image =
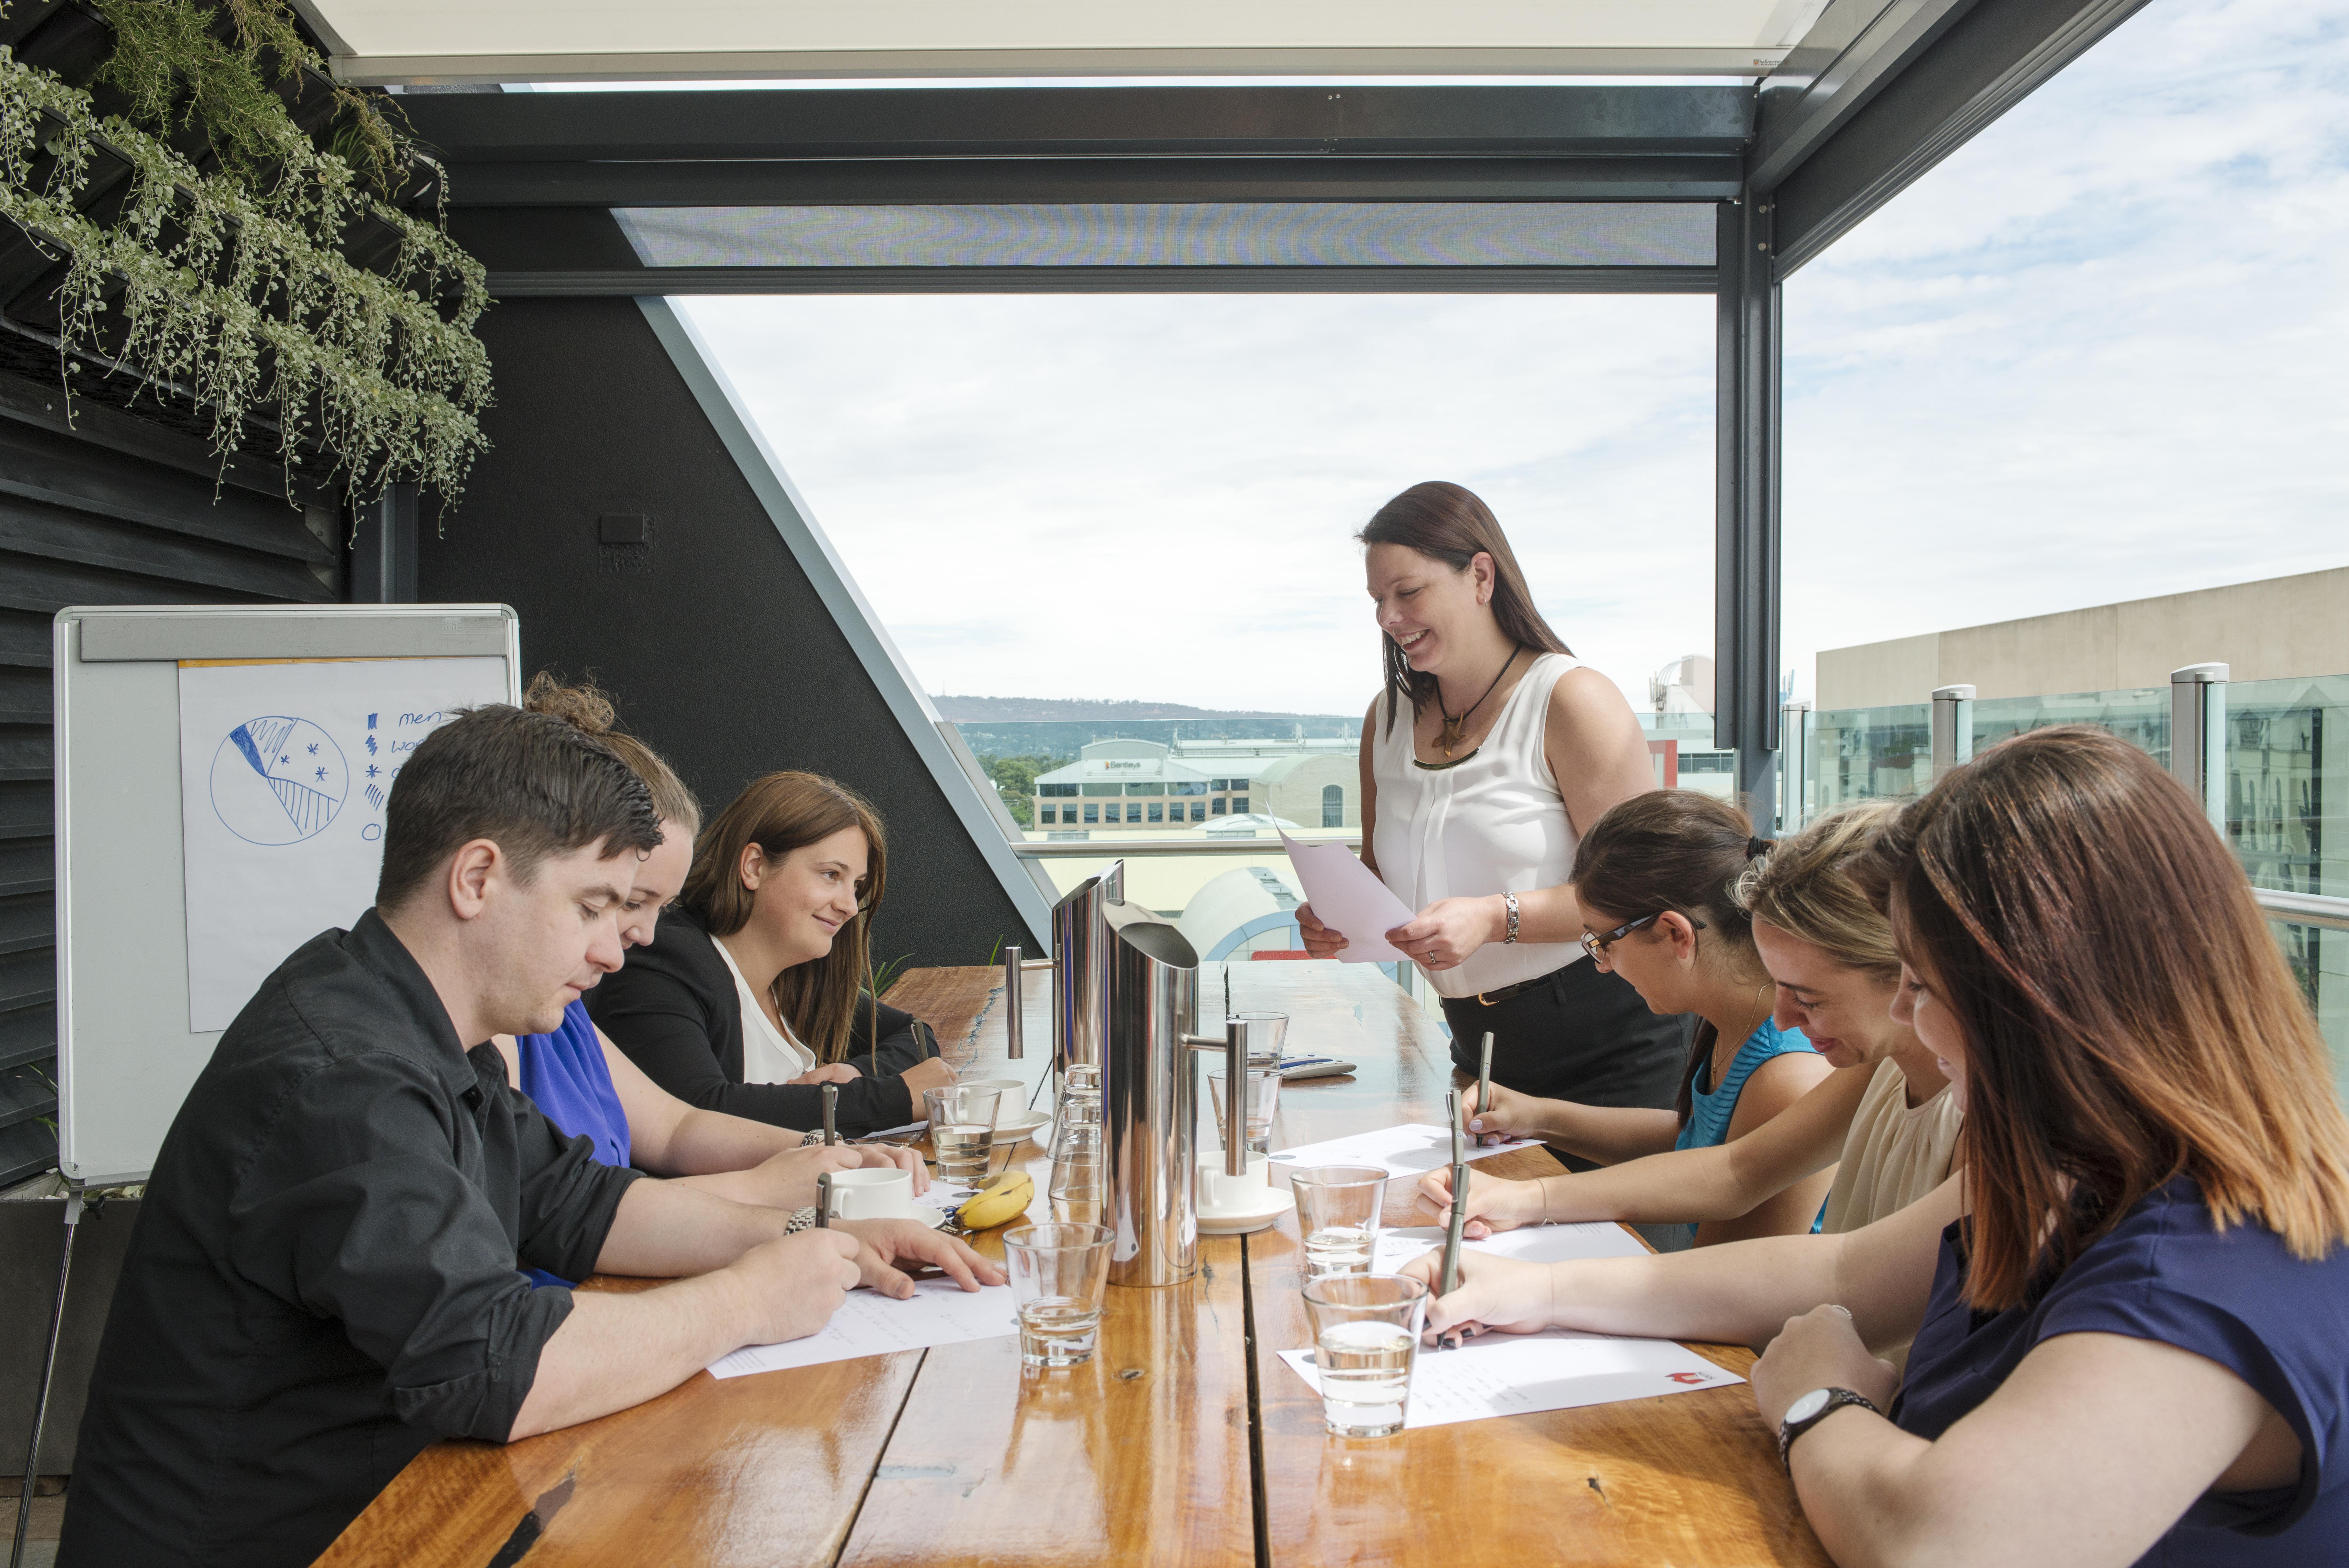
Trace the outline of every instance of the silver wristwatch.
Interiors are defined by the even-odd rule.
[[[1815,1389],[1798,1397],[1788,1407],[1780,1425],[1778,1439],[1782,1462],[1791,1478],[1790,1450],[1793,1441],[1835,1410],[1847,1406],[1857,1406],[1880,1416],[1882,1412],[1867,1397],[1848,1388],[1834,1386]]]
[[[1503,895],[1506,912],[1505,934],[1502,940],[1505,944],[1515,944],[1518,939],[1520,910],[1517,896],[1512,891],[1505,891]]]

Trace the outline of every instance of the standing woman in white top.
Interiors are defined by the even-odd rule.
[[[1625,698],[1607,677],[1578,663],[1539,614],[1499,524],[1481,499],[1459,485],[1430,481],[1388,502],[1359,534],[1381,638],[1386,684],[1366,716],[1360,755],[1365,861],[1417,916],[1384,936],[1430,975],[1451,1029],[1454,1065],[1474,1074],[1484,1033],[1495,1034],[1495,1079],[1526,1095],[1599,1106],[1671,1108],[1688,1051],[1689,1020],[1651,1014],[1630,983],[1585,961],[1583,919],[1568,883],[1580,834],[1618,803],[1657,787],[1645,739]],[[1306,949],[1319,958],[1345,948],[1346,934],[1322,925],[1308,906],[1299,911]],[[1589,1160],[1561,1154],[1571,1169],[1593,1169]]]

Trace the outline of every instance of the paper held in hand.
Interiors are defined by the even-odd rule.
[[[1336,956],[1344,963],[1408,961],[1408,956],[1386,941],[1383,933],[1408,923],[1414,915],[1344,844],[1305,845],[1282,833],[1281,840],[1315,915],[1325,926],[1344,934],[1348,945]]]

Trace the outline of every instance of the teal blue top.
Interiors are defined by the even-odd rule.
[[[1716,1147],[1727,1140],[1728,1131],[1745,1082],[1763,1063],[1781,1054],[1810,1052],[1814,1049],[1802,1030],[1780,1030],[1772,1020],[1765,1020],[1743,1044],[1719,1084],[1708,1091],[1704,1084],[1712,1061],[1712,1052],[1695,1064],[1691,1074],[1692,1108],[1674,1146],[1680,1149]],[[1815,1233],[1820,1231],[1825,1207],[1811,1227]],[[1686,1228],[1692,1240],[1697,1227],[1692,1223]]]

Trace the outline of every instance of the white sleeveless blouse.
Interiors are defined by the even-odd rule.
[[[1526,892],[1568,882],[1578,839],[1544,752],[1548,702],[1556,681],[1579,663],[1568,655],[1545,654],[1537,659],[1505,701],[1493,729],[1475,753],[1444,768],[1425,768],[1415,760],[1409,704],[1402,704],[1391,729],[1386,725],[1383,696],[1373,718],[1372,773],[1376,792],[1372,850],[1383,882],[1414,912],[1441,898]],[[1539,977],[1586,956],[1578,942],[1505,944],[1490,941],[1456,967],[1428,975],[1440,996],[1464,997]]]

